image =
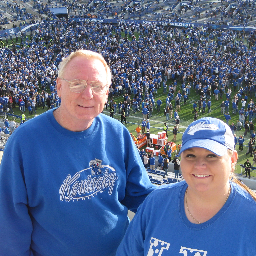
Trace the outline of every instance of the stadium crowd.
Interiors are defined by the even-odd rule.
[[[127,116],[130,111],[141,111],[145,106],[149,106],[150,113],[160,104],[167,109],[183,107],[192,90],[196,91],[201,97],[194,107],[194,112],[205,110],[209,101],[220,100],[224,102],[224,110],[220,108],[225,116],[231,111],[238,116],[243,128],[245,121],[251,122],[256,116],[256,108],[254,104],[254,99],[256,91],[256,45],[255,47],[256,33],[231,30],[214,30],[207,27],[190,27],[176,28],[166,23],[149,23],[145,24],[120,20],[118,25],[106,24],[86,19],[77,19],[73,16],[67,18],[58,18],[51,14],[49,18],[38,24],[35,30],[31,29],[29,33],[16,34],[11,37],[13,47],[8,47],[8,38],[2,40],[0,52],[0,96],[0,112],[12,112],[17,106],[20,110],[20,114],[28,110],[30,114],[36,113],[37,107],[48,108],[59,106],[60,100],[55,89],[55,81],[58,65],[63,57],[77,49],[89,49],[101,53],[110,65],[113,75],[109,101],[110,106],[120,113],[124,110]],[[34,5],[44,13],[49,13],[48,5],[40,5],[40,1],[34,1]],[[166,95],[166,102],[160,102],[157,97],[157,92],[160,87]],[[115,95],[124,95],[124,100],[118,104],[113,100]],[[75,5],[69,6],[73,11],[77,9]],[[243,99],[245,104],[239,104]],[[20,36],[21,42],[17,44]],[[104,3],[101,1],[98,7]],[[18,12],[18,8],[12,10]]]
[[[45,17],[53,17],[49,8],[63,7],[67,7],[71,16],[88,17],[96,17],[102,19],[110,18],[129,19],[135,19],[164,21],[165,20],[179,22],[205,22],[215,24],[222,24],[251,26],[255,25],[255,1],[250,1],[236,0],[232,1],[226,0],[221,1],[215,0],[211,1],[199,0],[179,1],[181,0],[159,0],[155,1],[149,0],[127,0],[123,1],[117,0],[108,1],[92,0],[75,1],[65,0],[52,1],[46,0],[21,0],[15,1],[13,0],[5,1],[0,2],[0,24],[3,25],[12,22],[19,21],[22,23],[34,22],[39,19],[45,19]]]

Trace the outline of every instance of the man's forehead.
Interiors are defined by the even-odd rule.
[[[106,72],[105,68],[103,64],[100,60],[91,58],[90,59],[83,57],[79,56],[71,60],[67,65],[65,69],[65,74],[80,79],[90,79],[90,77],[96,77],[101,80],[101,79],[105,80],[106,78]]]

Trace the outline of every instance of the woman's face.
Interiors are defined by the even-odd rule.
[[[223,189],[227,185],[229,181],[229,177],[233,167],[237,159],[237,155],[235,151],[232,157],[228,152],[223,156],[219,156],[208,150],[201,148],[195,147],[184,151],[181,155],[181,168],[182,174],[184,178],[188,184],[190,188],[198,191],[219,190]]]

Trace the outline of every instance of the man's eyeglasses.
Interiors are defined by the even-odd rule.
[[[95,81],[90,81],[89,83],[85,80],[76,79],[72,80],[69,80],[62,78],[61,79],[69,83],[69,87],[71,92],[78,93],[79,93],[83,92],[88,85],[90,86],[93,93],[96,94],[103,94],[106,90],[106,85],[102,84],[101,82]]]

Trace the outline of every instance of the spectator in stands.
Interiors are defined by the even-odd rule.
[[[150,131],[150,122],[148,118],[146,122],[146,127],[147,131]]]
[[[178,131],[180,122],[180,118],[177,114],[177,116],[175,120],[175,125]]]
[[[255,142],[256,134],[254,130],[253,133],[252,132],[251,137],[253,144],[254,146]]]
[[[241,135],[240,134],[238,141],[239,147],[239,151],[243,151],[243,149],[244,137]]]
[[[142,134],[144,134],[146,129],[146,121],[147,120],[143,119],[141,124],[142,130]]]
[[[165,176],[167,177],[168,175],[169,161],[168,157],[166,157],[165,159],[164,157],[163,168],[165,172]]]
[[[121,121],[122,125],[123,123],[127,124],[126,115],[125,111],[123,108],[121,111]]]
[[[256,236],[255,226],[256,222],[256,194],[239,181],[234,174],[235,166],[237,159],[237,153],[234,149],[234,139],[230,128],[222,121],[215,118],[202,118],[190,124],[183,135],[181,153],[181,171],[185,180],[168,186],[161,186],[149,195],[142,204],[132,221],[117,251],[117,256],[126,255],[153,255],[156,250],[168,255],[176,255],[180,252],[190,254],[192,251],[194,255],[206,254],[213,255],[251,256],[256,254],[256,247],[251,238]]]
[[[162,155],[161,152],[158,156],[158,167],[162,168],[163,166],[163,160],[164,160]]]
[[[145,132],[147,143],[147,147],[151,147],[151,143],[150,132],[148,129],[146,133]]]
[[[168,106],[167,106],[165,110],[166,121],[170,120],[169,119],[170,114],[170,110]]]
[[[166,134],[167,139],[168,137],[168,126],[165,121],[163,128],[163,130]]]
[[[248,158],[244,164],[245,172],[245,177],[247,177],[248,176],[250,180],[250,176],[251,168],[252,167],[250,161],[249,163],[249,159]]]
[[[239,120],[242,124],[243,127],[245,123],[245,118],[244,113],[245,113],[243,108],[242,107],[239,111]]]
[[[195,113],[197,110],[197,102],[194,102],[193,105],[193,109],[192,113]]]
[[[144,199],[154,188],[149,179],[138,152],[129,132],[120,122],[101,113],[107,99],[108,91],[111,81],[111,72],[104,58],[98,53],[84,50],[80,50],[70,54],[67,58],[63,59],[59,68],[57,83],[57,91],[62,100],[59,108],[50,110],[41,115],[26,122],[18,128],[8,141],[2,159],[0,170],[0,255],[82,255],[114,255],[129,223],[127,216],[128,208],[136,212],[137,208]]]
[[[137,133],[137,136],[138,138],[141,133],[141,127],[138,125],[136,129],[135,129]]]
[[[173,137],[174,135],[173,139],[174,143],[177,139],[177,136],[178,130],[176,126],[176,124],[173,129]]]
[[[232,124],[230,126],[231,129],[233,134],[234,134],[237,128],[235,124],[232,122]]]
[[[147,120],[145,119],[148,119],[149,111],[147,107],[146,106],[142,109],[143,119]]]
[[[170,163],[172,159],[172,152],[173,154],[172,149],[169,145],[167,148],[167,156],[169,160]]]
[[[178,116],[178,111],[176,109],[174,112],[174,120],[176,120],[179,115]]]
[[[153,153],[152,153],[149,159],[150,167],[150,168],[152,171],[155,170],[155,158]]]
[[[144,157],[143,160],[145,161],[143,161],[145,169],[146,167],[146,170],[149,166],[149,160],[147,152],[145,155],[144,153]]]
[[[110,110],[110,117],[114,118],[114,110],[113,106],[111,106],[109,112]]]
[[[207,104],[205,99],[203,99],[202,106],[202,113],[205,113],[206,106]]]
[[[223,100],[220,106],[221,108],[221,112],[224,116],[225,112],[225,105]]]
[[[21,123],[24,123],[26,121],[26,117],[25,113],[22,113],[21,118]]]
[[[157,111],[160,112],[160,110],[162,103],[161,99],[158,99],[157,102]]]
[[[246,155],[250,154],[251,158],[253,155],[252,156],[253,152],[253,142],[252,137],[249,141],[248,146],[248,153],[247,151]]]
[[[240,120],[238,120],[236,124],[237,130],[240,131],[241,130],[243,125],[242,124]]]
[[[224,115],[227,125],[229,125],[229,121],[231,120],[231,117],[229,113],[225,113],[225,115]]]
[[[208,109],[208,113],[212,112],[211,111],[211,100],[209,98],[207,104]]]
[[[142,149],[139,151],[142,162],[144,162],[144,156],[146,153],[144,149]]]
[[[194,116],[194,120],[195,122],[198,118],[198,113],[199,112],[195,111]]]
[[[169,108],[170,117],[172,120],[173,114],[173,106],[171,102],[170,101]]]
[[[4,134],[9,135],[10,133],[10,131],[8,127],[4,127]]]
[[[176,155],[172,162],[174,164],[174,168],[175,178],[179,178],[180,163],[180,161]]]
[[[219,98],[219,94],[220,92],[218,88],[215,88],[214,90],[215,100],[218,100]]]
[[[238,139],[235,133],[234,134],[234,143],[236,148],[237,142],[238,144]]]
[[[244,136],[246,136],[250,129],[248,121],[246,121],[244,125]]]

